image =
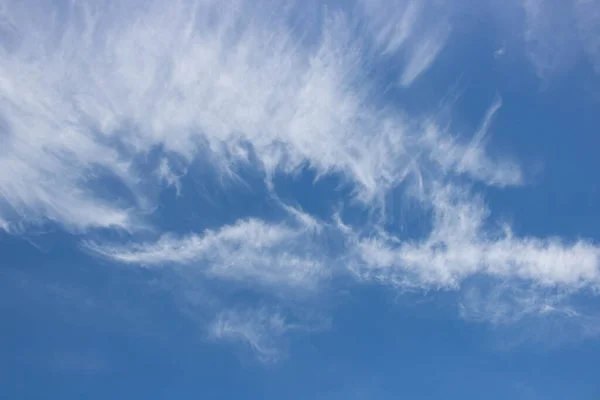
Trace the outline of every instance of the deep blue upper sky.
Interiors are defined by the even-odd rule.
[[[600,356],[600,157],[600,113],[600,3],[594,0],[544,1],[376,1],[291,2],[203,1],[39,2],[0,1],[0,318],[0,397],[8,399],[94,399],[117,398],[172,399],[431,399],[600,399],[597,366]]]

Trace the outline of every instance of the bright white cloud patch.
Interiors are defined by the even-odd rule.
[[[368,72],[372,63],[398,61],[395,79],[402,91],[426,75],[450,39],[451,19],[427,2],[410,1],[399,4],[394,13],[383,12],[383,2],[365,0],[353,8],[334,8],[307,22],[276,2],[214,1],[130,2],[71,2],[35,7],[15,1],[5,2],[0,10],[0,227],[4,229],[49,221],[83,234],[86,247],[115,261],[148,266],[176,265],[181,273],[218,279],[279,292],[325,289],[336,273],[402,287],[458,289],[466,279],[479,276],[517,281],[531,288],[560,287],[568,294],[584,288],[599,288],[599,247],[588,241],[512,236],[510,228],[495,228],[482,198],[467,188],[471,182],[500,188],[525,184],[522,169],[508,157],[490,157],[483,146],[494,116],[502,111],[500,98],[492,103],[477,132],[467,134],[440,127],[435,114],[410,115],[398,105],[387,100]],[[385,215],[391,192],[401,187],[426,212],[432,212],[432,228],[423,239],[404,237],[384,229],[384,222],[345,225],[339,217],[322,220],[280,203],[287,216],[273,223],[254,215],[229,225],[198,233],[157,232],[155,240],[138,240],[135,230],[145,227],[160,188],[172,185],[180,196],[186,196],[181,177],[194,173],[193,162],[199,159],[225,177],[234,177],[242,167],[260,174],[276,199],[275,174],[290,175],[307,166],[319,177],[335,174],[355,190],[348,200],[374,215]],[[269,335],[282,336],[289,328],[280,314],[221,312],[212,325],[213,337],[242,339],[265,359],[276,354]],[[534,61],[539,70],[554,69],[554,48],[569,50],[565,41],[556,45],[539,40],[548,29],[540,1],[527,1],[526,10],[529,26],[525,36],[533,48]],[[84,234],[95,228],[127,229],[133,234],[131,243],[92,241]],[[597,53],[589,19],[577,18],[590,55]],[[498,311],[482,310],[494,322]]]

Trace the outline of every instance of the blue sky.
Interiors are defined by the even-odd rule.
[[[600,397],[596,363],[600,356],[600,160],[596,155],[600,142],[600,3],[594,0],[410,1],[359,0],[322,2],[230,1],[21,1],[0,0],[0,312],[1,398],[289,399],[594,399]]]

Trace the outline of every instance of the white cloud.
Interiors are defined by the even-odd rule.
[[[550,4],[545,0],[524,0],[523,5],[526,19],[525,40],[528,47],[530,60],[541,78],[546,79],[568,68],[576,55],[576,46],[572,46],[576,40],[574,34],[570,11],[571,5],[569,1],[554,4]]]
[[[159,178],[166,182],[168,186],[175,187],[177,196],[181,196],[181,176],[176,174],[173,169],[168,159],[162,159],[157,170],[157,174]]]
[[[209,337],[213,339],[240,341],[251,349],[256,354],[258,358],[264,362],[271,362],[276,361],[282,356],[281,347],[282,336],[291,330],[298,329],[293,325],[288,323],[285,316],[278,312],[271,311],[264,308],[260,308],[255,310],[228,310],[219,313],[210,325],[209,333]]]
[[[424,147],[429,149],[431,160],[439,164],[446,174],[450,172],[468,175],[471,179],[482,181],[489,185],[500,186],[509,186],[523,184],[523,177],[520,167],[514,162],[507,159],[493,160],[485,154],[483,143],[495,115],[500,110],[502,102],[498,96],[487,111],[480,127],[468,145],[459,142],[441,129],[432,121],[428,121],[424,128],[423,143]]]
[[[0,192],[5,200],[1,214],[15,213],[28,219],[47,218],[78,228],[133,225],[132,211],[115,205],[114,199],[99,200],[89,181],[108,174],[119,178],[138,198],[144,195],[135,189],[141,178],[131,170],[131,159],[158,146],[191,160],[205,144],[223,169],[230,169],[231,163],[247,161],[239,145],[250,142],[268,176],[278,169],[291,171],[307,162],[320,173],[339,172],[358,185],[361,197],[366,201],[393,184],[405,166],[406,151],[403,147],[404,122],[371,107],[360,86],[360,46],[351,36],[345,15],[335,14],[325,20],[321,37],[313,48],[301,48],[296,37],[277,19],[266,20],[252,11],[247,3],[226,9],[213,2],[175,3],[166,10],[157,2],[150,4],[145,12],[125,4],[117,8],[81,2],[67,6],[65,25],[57,28],[44,19],[37,20],[10,3],[6,11],[18,29],[18,46],[3,48],[0,69],[0,97],[5,125],[2,141]],[[215,20],[204,19],[209,13]]]
[[[433,227],[426,239],[419,241],[399,241],[396,237],[380,236],[365,238],[354,238],[357,260],[354,267],[359,275],[398,285],[450,288],[456,288],[468,277],[480,274],[498,278],[513,278],[544,286],[558,286],[574,290],[584,287],[600,288],[600,250],[596,245],[580,240],[570,243],[554,238],[514,237],[508,227],[503,231],[489,229],[488,211],[482,202],[453,187],[446,186],[435,189],[432,196]]]
[[[378,47],[382,49],[383,54],[393,54],[400,50],[414,32],[417,24],[421,20],[423,11],[423,5],[421,2],[414,0],[403,2],[397,2],[390,8],[390,4],[379,0],[364,0],[361,5],[363,6],[366,15],[372,25],[371,28],[375,31],[374,40]]]
[[[560,314],[567,316],[575,317],[579,314],[569,307],[561,305],[567,295],[551,289],[540,290],[509,281],[505,281],[492,286],[481,288],[476,286],[467,288],[462,294],[459,305],[461,316],[465,319],[489,322],[494,325],[509,325],[528,317],[548,316],[550,314]]]
[[[15,221],[54,221],[74,230],[98,227],[139,228],[153,196],[147,187],[166,183],[183,190],[169,158],[181,160],[183,172],[199,157],[225,175],[233,176],[240,165],[262,171],[267,181],[277,172],[292,173],[308,165],[319,176],[336,174],[354,186],[356,197],[370,211],[382,205],[387,195],[410,175],[416,177],[421,208],[433,211],[433,228],[424,240],[396,236],[380,229],[372,238],[359,233],[380,227],[329,226],[304,213],[286,207],[293,220],[275,223],[249,218],[201,234],[175,235],[163,232],[155,242],[116,244],[86,242],[89,249],[120,262],[153,266],[171,264],[215,278],[274,288],[313,289],[333,272],[349,267],[359,276],[401,286],[457,288],[466,278],[479,275],[528,281],[531,285],[560,286],[568,290],[598,286],[598,246],[584,241],[568,242],[555,238],[518,237],[491,228],[483,201],[452,182],[458,176],[500,187],[524,183],[521,168],[509,160],[491,158],[482,144],[502,101],[494,101],[470,144],[463,137],[438,127],[433,116],[415,117],[384,101],[365,73],[367,63],[390,57],[403,61],[398,70],[401,85],[410,85],[434,63],[450,36],[449,21],[417,2],[408,2],[396,12],[385,16],[379,2],[366,1],[358,10],[329,12],[323,20],[310,21],[314,37],[301,37],[287,25],[285,9],[270,5],[268,16],[260,13],[266,8],[255,2],[179,1],[169,3],[105,2],[80,1],[63,4],[64,9],[27,7],[27,2],[5,2],[0,22],[0,227],[6,230]],[[265,328],[281,333],[286,325],[259,313],[256,324],[248,322],[254,315],[225,314],[216,321],[216,336],[239,336],[268,357],[271,346],[263,341]],[[548,28],[538,2],[527,2],[527,11],[531,27],[527,36],[540,69],[553,69],[552,48],[569,50],[567,45],[541,42]],[[344,243],[343,252],[329,255],[328,234]],[[159,165],[137,165],[156,149],[161,149]],[[363,31],[357,28],[356,20],[367,19],[370,25]],[[112,185],[124,187],[129,193],[119,195]]]
[[[399,1],[364,0],[359,3],[364,11],[369,30],[376,48],[380,51],[382,56],[397,59],[398,54],[403,61],[400,65],[399,83],[403,86],[409,86],[424,72],[432,65],[445,45],[450,33],[450,25],[447,20],[448,16],[442,2],[438,4],[431,2],[415,0]]]
[[[414,44],[410,52],[410,56],[407,64],[400,78],[401,85],[406,86],[410,85],[424,72],[431,66],[443,48],[449,35],[449,27],[442,23],[434,31],[430,33],[422,40]]]
[[[549,79],[567,71],[573,64],[583,57],[588,59],[598,72],[600,71],[600,41],[598,37],[598,27],[600,23],[600,4],[595,0],[571,0],[560,2],[544,0],[522,0],[522,4],[525,15],[525,30],[524,35],[529,57],[539,76],[544,79]]]
[[[307,163],[320,175],[337,172],[356,185],[358,198],[370,203],[404,178],[420,148],[421,129],[399,111],[374,106],[369,82],[362,75],[366,42],[354,36],[350,21],[356,16],[339,11],[326,16],[319,36],[309,45],[303,45],[296,33],[285,26],[283,10],[270,19],[256,13],[261,8],[241,1],[234,7],[222,7],[219,2],[177,2],[165,9],[157,2],[151,2],[144,12],[127,1],[119,6],[80,2],[68,5],[63,26],[54,27],[42,17],[38,20],[12,3],[4,11],[17,28],[18,46],[3,48],[0,69],[0,96],[6,128],[3,134],[4,151],[0,156],[0,192],[5,200],[0,210],[5,220],[11,212],[27,219],[46,218],[77,228],[100,227],[132,227],[139,223],[135,216],[148,201],[140,185],[161,180],[177,185],[175,177],[160,163],[157,174],[140,176],[130,163],[138,156],[160,147],[189,161],[202,154],[225,171],[249,160],[243,145],[250,144],[268,178],[277,170],[290,172]],[[411,37],[410,53],[402,80],[406,83],[415,79],[434,59],[444,42],[440,25]],[[114,198],[100,200],[92,182],[107,175],[118,178],[132,193],[134,204]],[[410,33],[419,9],[417,3],[406,6],[400,26],[392,29]],[[398,39],[373,37],[376,43],[384,39],[386,48],[396,48]]]
[[[0,218],[0,230],[3,230],[7,232],[10,232],[10,224],[4,220]]]
[[[573,301],[569,293],[555,288],[543,288],[527,286],[513,280],[506,280],[491,284],[477,285],[468,285],[460,294],[459,311],[461,316],[469,321],[489,323],[497,334],[496,345],[505,349],[525,345],[534,345],[549,348],[579,341],[596,336],[600,333],[600,319],[592,306],[585,308]]]
[[[222,227],[217,231],[207,231],[201,235],[190,235],[182,237],[164,235],[157,241],[152,243],[108,246],[91,243],[85,244],[89,249],[120,262],[140,264],[150,266],[161,266],[165,264],[177,264],[190,266],[209,276],[244,283],[261,284],[269,288],[286,288],[307,290],[314,289],[318,283],[329,275],[329,271],[326,267],[326,257],[321,253],[327,250],[318,244],[313,235],[312,226],[276,224],[272,224],[256,219],[251,219],[238,222],[234,225]]]
[[[420,240],[400,237],[382,231],[367,237],[339,221],[337,226],[324,224],[297,212],[296,223],[267,224],[257,220],[241,221],[216,232],[208,231],[201,236],[194,235],[182,238],[166,236],[154,243],[112,247],[104,245],[90,247],[94,250],[121,262],[157,265],[172,263],[192,265],[210,276],[241,282],[257,282],[271,289],[289,288],[314,289],[318,283],[334,274],[349,269],[360,279],[376,280],[384,284],[405,288],[458,290],[467,279],[478,277],[519,282],[535,292],[536,288],[560,288],[566,295],[585,288],[600,289],[600,249],[594,244],[579,240],[569,243],[556,238],[514,237],[509,226],[495,229],[488,220],[489,213],[482,200],[454,186],[434,186],[429,193],[434,225],[426,238]],[[327,248],[322,246],[333,239],[345,244],[341,247]]]

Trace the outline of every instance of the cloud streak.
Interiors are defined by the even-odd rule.
[[[421,241],[399,241],[395,237],[384,236],[355,239],[358,260],[357,273],[400,285],[418,286],[459,287],[462,281],[471,276],[482,274],[497,278],[522,280],[549,287],[558,286],[575,290],[584,287],[598,288],[600,283],[600,249],[594,244],[579,240],[569,244],[557,238],[514,237],[509,227],[494,230],[486,227],[488,212],[483,203],[452,187],[443,187],[436,191],[432,200],[433,208],[433,227],[427,238]]]
[[[200,235],[188,235],[180,238],[167,234],[162,236],[155,242],[127,245],[115,245],[111,246],[89,242],[85,245],[88,249],[120,262],[145,265],[149,267],[173,264],[193,267],[211,277],[252,285],[261,284],[268,288],[308,290],[315,289],[319,282],[327,278],[330,273],[325,266],[327,259],[324,255],[327,250],[318,243],[310,226],[269,223],[255,219],[238,221],[235,225],[223,227],[216,231],[207,231]]]

